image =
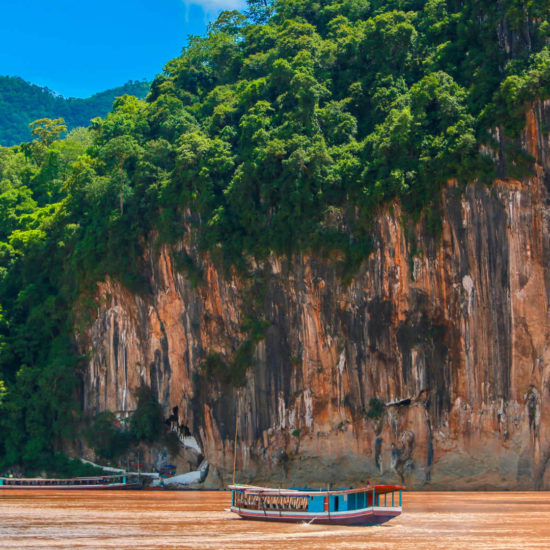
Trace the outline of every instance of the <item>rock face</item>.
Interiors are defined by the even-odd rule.
[[[550,120],[550,106],[540,103],[530,110],[523,140],[525,149],[536,159],[536,173],[525,181],[499,180],[488,187],[473,183],[463,190],[451,182],[441,198],[442,232],[435,238],[421,228],[405,229],[398,203],[381,213],[376,224],[374,251],[348,285],[343,284],[331,260],[304,255],[290,260],[273,257],[256,268],[261,277],[261,292],[247,280],[225,274],[206,258],[198,259],[187,245],[187,251],[202,268],[202,281],[194,288],[184,271],[176,271],[175,250],[163,249],[147,256],[149,293],[136,296],[111,279],[98,286],[96,318],[78,340],[89,359],[84,375],[84,408],[91,414],[102,410],[127,411],[135,408],[134,390],[142,382],[149,384],[180,433],[194,435],[211,466],[209,485],[230,482],[237,418],[237,480],[286,484],[350,484],[368,480],[403,481],[410,488],[464,488],[550,489],[550,249],[548,190],[550,167],[549,137],[542,132]],[[255,347],[245,386],[240,389],[200,370],[206,356],[217,352],[228,363],[245,337],[241,327],[252,295],[268,329]]]

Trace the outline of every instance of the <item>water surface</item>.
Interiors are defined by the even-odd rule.
[[[384,525],[372,527],[341,527],[244,521],[223,510],[230,504],[230,494],[225,492],[61,491],[39,491],[6,491],[0,494],[0,548],[5,549],[113,549],[121,550],[158,549],[229,549],[282,550],[288,548],[299,550],[314,549],[370,549],[401,550],[406,548],[458,550],[519,549],[550,549],[550,493],[406,493],[403,498],[404,514]]]

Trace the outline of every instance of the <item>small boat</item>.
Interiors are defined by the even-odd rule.
[[[302,522],[320,524],[351,525],[375,525],[384,523],[402,513],[402,491],[406,487],[393,485],[370,485],[355,489],[322,490],[310,489],[275,489],[245,485],[232,485],[228,487],[232,492],[232,504],[229,511],[236,513],[243,519],[264,520],[286,522]]]
[[[140,489],[142,486],[137,476],[122,475],[108,476],[82,477],[62,479],[40,478],[12,478],[0,477],[0,491],[12,489],[26,490],[30,489],[81,490],[105,490],[128,489]]]

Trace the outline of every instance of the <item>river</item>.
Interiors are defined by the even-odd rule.
[[[37,491],[6,491],[0,494],[0,548],[5,549],[114,549],[118,550],[159,549],[253,549],[257,550],[314,549],[443,549],[447,550],[540,549],[550,549],[550,493],[539,492],[463,493],[405,493],[403,502],[404,514],[384,525],[372,527],[341,527],[244,521],[223,510],[230,504],[230,494],[226,492],[179,492],[113,491],[109,492]]]

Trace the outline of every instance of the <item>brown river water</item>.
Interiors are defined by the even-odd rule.
[[[157,492],[111,491],[97,492],[44,490],[34,492],[12,491],[0,493],[0,549],[133,549],[274,549],[278,550],[333,549],[458,549],[462,550],[515,549],[550,549],[550,493],[537,492],[475,493],[431,493],[413,492],[404,494],[402,515],[381,526],[367,527],[346,527],[245,521],[224,510],[230,503],[230,494],[226,492]]]

